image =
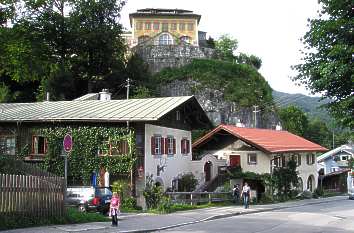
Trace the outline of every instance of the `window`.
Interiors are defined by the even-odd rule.
[[[136,30],[142,30],[143,28],[143,23],[141,22],[137,22],[136,25]]]
[[[162,31],[168,31],[168,23],[162,23]]]
[[[257,154],[255,153],[250,153],[246,156],[248,156],[248,164],[251,165],[256,165],[257,163]]]
[[[177,23],[172,23],[170,27],[172,31],[173,30],[177,30]]]
[[[45,154],[47,151],[47,143],[45,137],[41,136],[33,136],[32,139],[32,154]]]
[[[188,31],[193,31],[194,29],[194,24],[192,23],[188,23],[187,25]]]
[[[172,38],[169,34],[165,33],[165,34],[160,35],[159,40],[159,45],[169,45],[173,44],[173,42]]]
[[[297,157],[297,166],[301,166],[301,154],[298,154]]]
[[[183,42],[189,44],[191,42],[191,38],[188,36],[184,36],[180,37],[181,42]]]
[[[275,157],[273,161],[275,167],[279,167],[279,157]]]
[[[183,23],[179,23],[179,29],[180,31],[184,31],[185,29],[185,24]]]
[[[153,29],[155,30],[159,30],[160,24],[159,22],[154,22],[153,25]]]
[[[151,23],[149,22],[145,22],[145,30],[151,30]]]
[[[164,150],[164,146],[163,139],[161,136],[157,135],[152,137],[151,138],[151,154],[154,155],[161,155]]]
[[[167,137],[165,140],[166,144],[165,147],[167,151],[166,150],[166,154],[171,155],[175,154],[176,152],[176,140],[171,136]]]
[[[306,156],[307,160],[307,164],[310,165],[314,164],[315,162],[315,154],[307,154]]]
[[[348,160],[348,156],[342,156],[341,159],[343,161],[347,161]]]
[[[0,140],[0,154],[15,155],[16,141],[14,136],[9,136],[7,137],[1,137]]]
[[[110,155],[120,155],[129,154],[129,145],[127,140],[120,140],[118,141],[111,141],[109,145],[110,147]]]
[[[190,141],[187,139],[182,139],[181,142],[181,153],[184,154],[189,154],[190,152]]]
[[[294,154],[291,156],[291,160],[296,162],[296,166],[300,166],[301,164],[301,155],[299,154]]]

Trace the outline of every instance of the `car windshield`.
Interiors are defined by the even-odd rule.
[[[96,191],[96,195],[102,196],[109,195],[111,196],[112,194],[111,190],[108,188],[97,188]]]

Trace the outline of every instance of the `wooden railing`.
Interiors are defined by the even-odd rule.
[[[30,176],[20,175],[0,174],[0,215],[12,215],[18,217],[25,216],[29,216],[43,218],[48,218],[53,216],[58,217],[63,216],[64,212],[64,180],[62,177]]]
[[[232,193],[230,192],[166,192],[165,194],[169,197],[172,203],[179,204],[192,204],[190,205],[196,204],[211,203],[220,202],[231,201],[232,199]]]

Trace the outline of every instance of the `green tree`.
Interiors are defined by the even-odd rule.
[[[51,91],[53,99],[72,99],[85,93],[89,90],[94,91],[113,86],[112,91],[118,91],[122,80],[125,80],[124,72],[125,66],[125,60],[124,56],[125,48],[121,35],[122,27],[119,22],[120,12],[125,2],[124,0],[75,1],[67,0],[48,0],[44,1],[21,1],[21,14],[9,14],[13,23],[12,27],[0,27],[0,76],[6,76],[20,84],[27,82],[37,85],[36,90],[38,100],[42,98],[44,92]],[[9,4],[7,8],[11,9],[13,5]],[[10,85],[10,90],[14,89]],[[28,100],[32,101],[29,96]]]
[[[196,59],[186,66],[175,68],[167,68],[154,75],[152,79],[154,82],[155,86],[161,86],[169,82],[176,80],[195,80],[198,84],[193,91],[197,91],[204,88],[210,88],[222,91],[225,100],[234,102],[241,107],[250,107],[255,104],[260,106],[263,112],[265,112],[274,106],[272,95],[272,91],[268,83],[256,69],[244,64],[233,64],[229,62],[217,60],[200,59]]]
[[[280,109],[278,114],[283,128],[290,132],[300,136],[304,136],[307,128],[308,126],[308,119],[305,113],[299,108],[295,106],[288,106],[288,107]]]
[[[240,53],[236,58],[237,63],[242,64],[247,64],[252,66],[258,70],[261,66],[262,64],[262,60],[258,57],[254,55],[248,55],[244,53]]]
[[[216,43],[214,39],[214,37],[213,39],[210,35],[206,41],[207,47],[215,49]]]
[[[317,118],[316,118],[309,121],[308,126],[305,130],[304,135],[305,138],[311,141],[328,148],[331,148],[332,140],[332,133],[328,128],[325,122]]]
[[[297,76],[293,77],[294,81],[303,84],[315,93],[322,93],[323,97],[329,97],[332,101],[327,106],[334,117],[344,126],[354,128],[354,84],[354,68],[353,64],[354,42],[354,36],[353,32],[354,24],[354,17],[353,4],[352,0],[319,0],[319,3],[322,7],[318,18],[309,20],[309,29],[302,39],[306,49],[304,52],[303,63],[293,67],[299,72]]]
[[[235,57],[234,53],[236,50],[238,46],[238,42],[237,39],[234,38],[229,35],[226,34],[221,36],[220,37],[217,41],[216,40],[215,47],[219,58],[226,61],[234,61]]]
[[[296,187],[298,183],[298,178],[296,170],[296,162],[292,160],[291,160],[287,163],[286,167],[283,167],[275,168],[272,175],[273,183],[278,192],[280,197],[287,198],[291,197],[291,189],[292,187]]]
[[[8,102],[10,100],[11,96],[9,88],[3,83],[0,83],[0,103],[3,102]]]

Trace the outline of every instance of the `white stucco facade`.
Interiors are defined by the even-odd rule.
[[[146,176],[152,175],[156,182],[159,182],[165,189],[172,186],[172,180],[185,173],[191,172],[190,163],[192,159],[192,155],[191,148],[190,149],[188,154],[181,154],[181,139],[187,139],[191,142],[191,132],[189,131],[152,125],[150,124],[145,124],[145,167],[144,171]],[[155,136],[160,136],[164,138],[169,137],[173,137],[176,141],[176,154],[172,155],[152,155],[151,150],[151,138]],[[158,165],[160,167],[164,166],[163,172],[162,170],[158,176],[157,169]],[[191,147],[191,143],[188,145]]]
[[[252,147],[246,143],[240,140],[236,140],[236,141],[222,149],[216,150],[211,150],[205,151],[205,156],[211,156],[217,158],[216,160],[220,160],[225,161],[225,165],[230,166],[230,156],[237,155],[240,157],[240,165],[243,172],[254,172],[259,174],[270,173],[271,171],[271,167],[275,166],[273,161],[271,160],[276,157],[284,156],[286,161],[290,159],[292,155],[300,155],[301,159],[300,165],[297,166],[297,171],[299,179],[302,184],[299,188],[301,191],[308,190],[313,191],[318,185],[318,179],[317,164],[315,160],[314,163],[307,164],[307,153],[291,153],[293,152],[274,154],[267,154],[259,150],[251,149]],[[250,163],[248,156],[250,154],[256,154],[256,163]],[[312,185],[309,185],[309,178],[311,181]],[[240,150],[243,148],[248,148],[245,150]]]

